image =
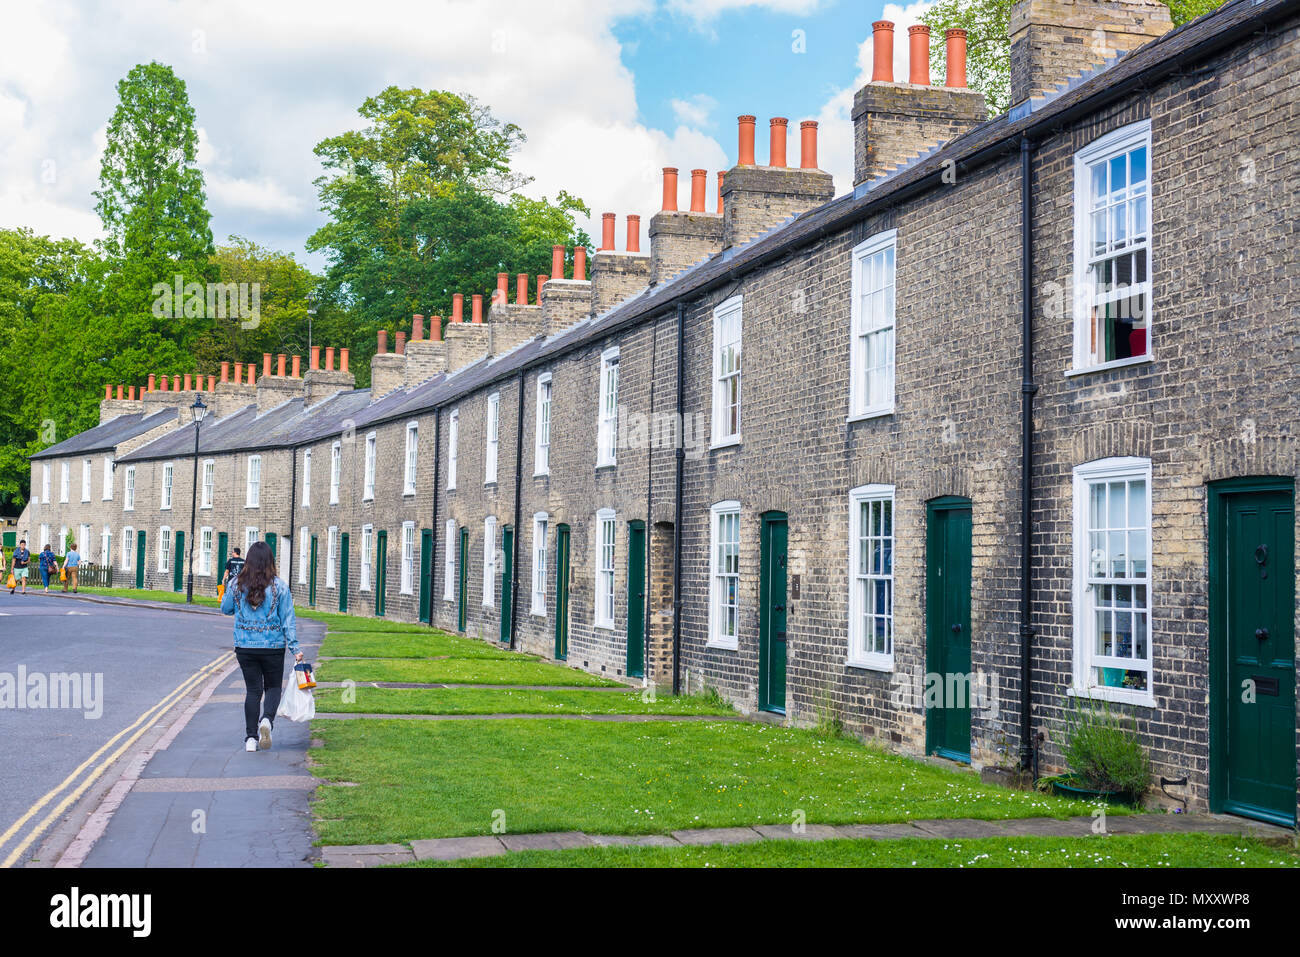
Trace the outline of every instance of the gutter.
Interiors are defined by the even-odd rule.
[[[1032,622],[1032,510],[1033,488],[1033,398],[1038,388],[1033,377],[1032,276],[1033,256],[1032,209],[1032,145],[1027,135],[1022,135],[1020,142],[1021,210],[1021,330],[1022,352],[1021,411],[1021,511],[1020,627],[1020,762],[1022,770],[1037,771],[1037,748],[1033,736],[1032,693],[1032,670],[1033,638],[1036,632]]]

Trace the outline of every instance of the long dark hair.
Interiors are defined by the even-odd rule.
[[[245,562],[237,578],[236,585],[251,607],[259,607],[264,599],[266,590],[277,575],[274,555],[268,544],[259,540],[249,547]]]

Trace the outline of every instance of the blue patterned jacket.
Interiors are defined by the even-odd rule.
[[[224,592],[221,608],[224,615],[234,615],[234,644],[236,648],[270,649],[287,647],[295,655],[299,649],[296,634],[296,619],[290,588],[283,579],[276,577],[268,588],[261,605],[255,608],[250,606],[234,581]]]

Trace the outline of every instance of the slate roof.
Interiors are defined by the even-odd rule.
[[[168,409],[146,415],[142,412],[123,414],[36,453],[29,457],[33,460],[91,452],[112,451],[119,444],[158,427],[175,418],[176,410]]]

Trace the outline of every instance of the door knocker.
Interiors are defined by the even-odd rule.
[[[1268,556],[1268,548],[1266,544],[1262,544],[1257,547],[1254,557],[1260,568],[1260,579],[1267,579],[1267,574],[1266,564]]]

